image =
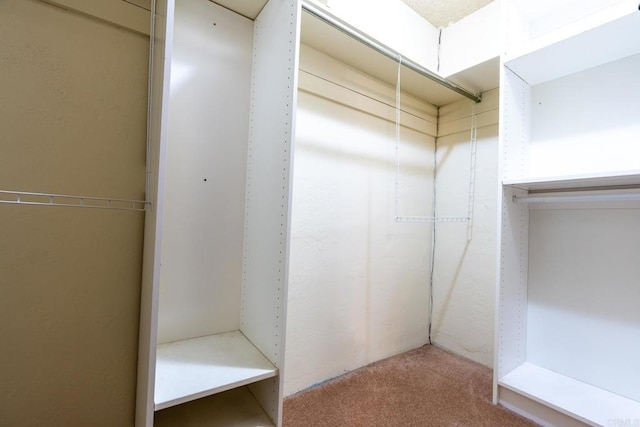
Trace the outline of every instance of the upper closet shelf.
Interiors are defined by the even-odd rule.
[[[276,376],[279,370],[239,331],[230,332],[157,345],[155,397],[155,409],[159,410]]]
[[[437,105],[444,105],[465,97],[479,103],[482,99],[482,94],[473,92],[443,77],[408,58],[404,57],[398,52],[336,16],[327,8],[315,1],[303,0],[301,4],[302,10],[307,13],[302,15],[301,42],[340,61],[357,69],[364,70],[369,74],[386,82],[396,84],[397,69],[399,62],[405,69],[402,74],[402,87],[410,93]],[[389,75],[394,77],[393,82],[388,81]]]
[[[539,84],[640,53],[640,13],[637,2],[625,1],[602,12],[574,22],[555,31],[534,39],[524,44],[515,54],[509,55],[505,58],[505,66],[531,85]]]
[[[635,170],[631,171],[625,171],[606,174],[595,174],[573,175],[558,177],[545,177],[514,179],[504,179],[503,185],[536,192],[581,189],[601,188],[606,189],[625,188],[633,186],[640,187],[640,170]]]

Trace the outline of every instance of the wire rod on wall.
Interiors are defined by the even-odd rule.
[[[476,102],[480,102],[482,98],[480,94],[475,94],[468,90],[436,74],[410,59],[404,58],[396,51],[385,45],[373,39],[342,20],[328,13],[321,8],[313,4],[306,0],[302,0],[302,7],[303,10],[328,24],[354,39],[382,54],[387,57],[397,61],[401,61],[404,66],[433,81],[451,90]]]
[[[477,119],[476,115],[475,104],[471,105],[471,124],[469,146],[470,154],[467,215],[455,217],[437,217],[434,208],[433,216],[404,216],[400,215],[399,200],[399,186],[401,166],[400,161],[399,147],[400,143],[400,118],[399,114],[400,108],[400,64],[399,62],[396,89],[396,120],[395,153],[396,160],[395,171],[395,221],[402,223],[425,223],[448,222],[468,222],[468,227],[467,238],[469,242],[472,238],[472,228],[475,199],[475,188],[477,148]],[[433,201],[434,207],[436,200],[436,167],[435,163],[437,146],[434,150],[434,188]]]
[[[469,183],[468,190],[468,210],[467,215],[468,219],[467,234],[467,241],[471,241],[473,232],[473,223],[472,219],[474,214],[475,196],[476,170],[477,146],[477,120],[475,108],[475,104],[471,104],[471,112],[470,149]]]
[[[132,211],[145,211],[150,202],[145,201],[122,199],[93,197],[44,193],[25,192],[0,190],[0,203],[8,204],[68,207],[121,210]]]

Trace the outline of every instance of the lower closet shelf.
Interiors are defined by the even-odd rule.
[[[560,412],[578,419],[590,425],[611,425],[612,420],[640,419],[640,402],[625,397],[538,366],[531,363],[524,363],[513,371],[499,379],[498,384],[539,403],[543,404]]]
[[[221,392],[279,375],[278,370],[240,331],[230,332],[163,344],[158,345],[157,352],[155,394],[155,410],[159,410]]]

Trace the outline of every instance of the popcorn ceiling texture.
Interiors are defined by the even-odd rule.
[[[492,2],[494,0],[401,0],[432,24],[437,27],[445,27],[456,22]]]

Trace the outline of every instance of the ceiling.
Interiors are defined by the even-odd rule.
[[[467,16],[492,2],[494,0],[401,0],[436,27],[445,27]]]

